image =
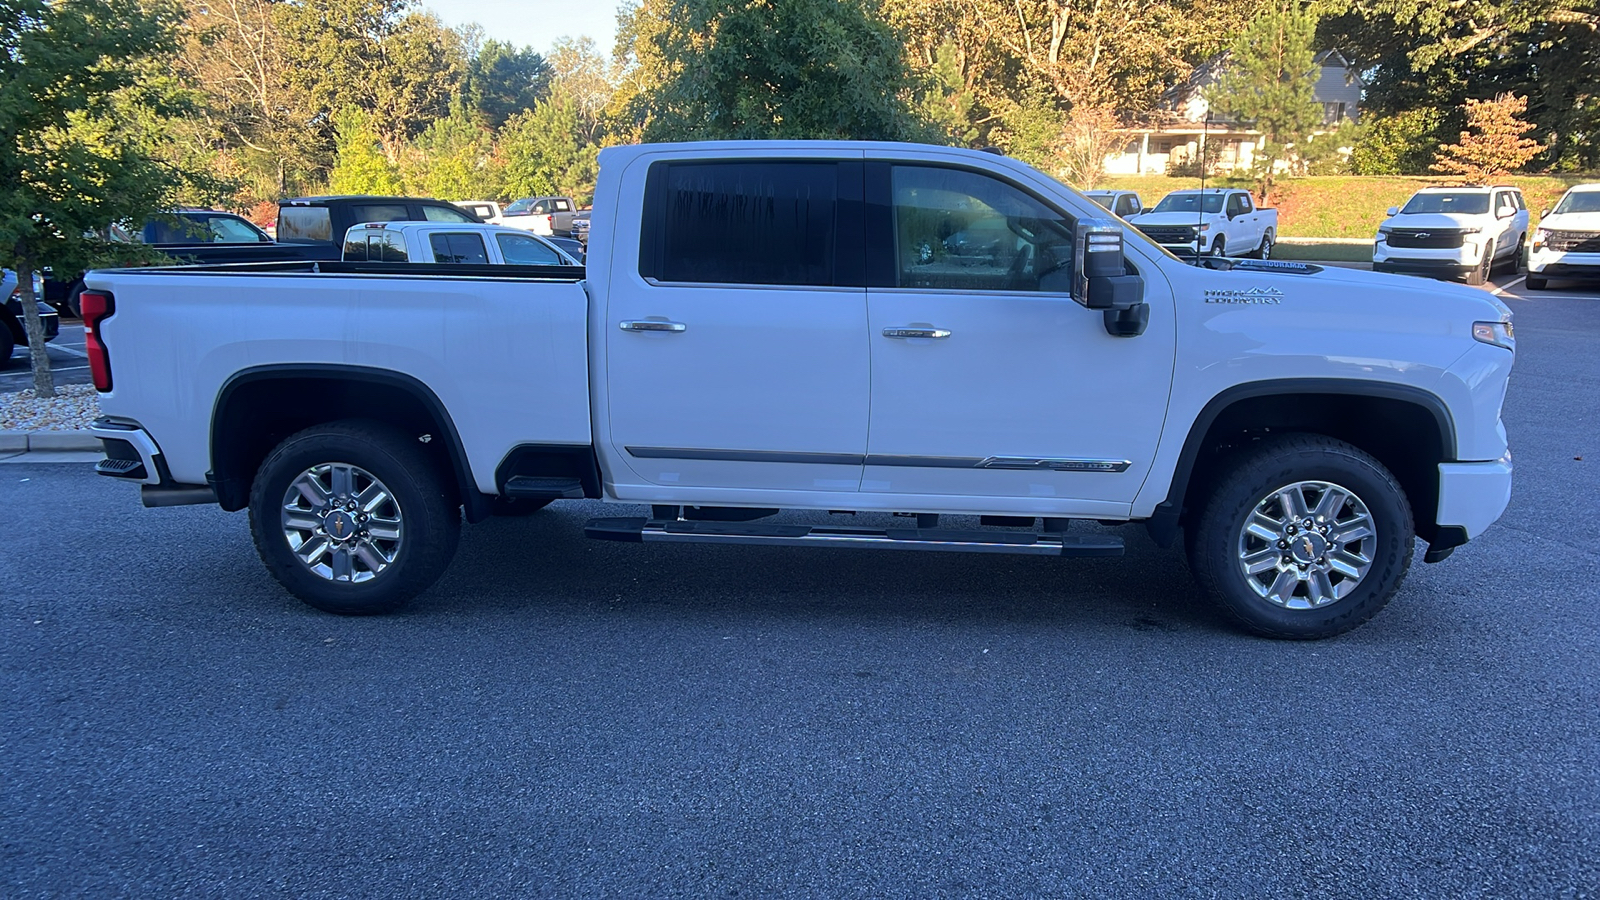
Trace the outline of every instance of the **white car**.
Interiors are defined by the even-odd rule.
[[[497,225],[426,222],[384,222],[358,224],[347,231],[342,258],[345,262],[385,262],[438,263],[465,265],[544,265],[577,266],[583,263],[542,237],[520,230]]]
[[[1084,195],[1115,215],[1127,219],[1144,212],[1144,206],[1137,192],[1125,190],[1107,190],[1084,190]]]
[[[1510,185],[1425,188],[1414,194],[1402,208],[1391,207],[1375,238],[1373,257],[1373,271],[1466,278],[1468,284],[1483,284],[1499,266],[1515,271],[1521,266],[1522,248],[1529,229],[1529,215],[1520,189]]]
[[[1527,289],[1544,290],[1550,277],[1600,277],[1600,184],[1583,184],[1570,188],[1553,209],[1542,213],[1539,227],[1535,230],[1528,260]]]
[[[466,521],[584,497],[622,506],[583,527],[595,540],[765,546],[764,563],[808,547],[1081,557],[1121,556],[1124,537],[1069,522],[1142,522],[1155,540],[1171,545],[1183,531],[1200,592],[1258,633],[1308,639],[1346,632],[1375,615],[1398,589],[1419,541],[1435,563],[1498,519],[1509,499],[1513,471],[1500,410],[1514,355],[1509,309],[1488,291],[1296,262],[1173,258],[1070,188],[1020,161],[969,149],[886,142],[736,141],[620,146],[602,150],[588,269],[304,264],[299,267],[192,266],[90,272],[85,298],[108,475],[139,485],[148,505],[211,504],[246,510],[265,566],[291,593],[317,608],[345,614],[390,611],[444,576]],[[530,562],[471,553],[471,562],[532,578],[559,566],[560,541],[529,544]],[[645,566],[695,565],[693,553],[651,554]],[[842,523],[831,510],[879,514]]]

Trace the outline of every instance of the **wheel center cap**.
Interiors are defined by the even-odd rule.
[[[324,528],[327,535],[336,540],[343,541],[348,539],[356,533],[357,527],[354,517],[346,511],[336,510],[328,514],[324,520]]]
[[[1327,540],[1320,534],[1313,532],[1303,532],[1286,539],[1289,543],[1289,551],[1297,563],[1306,564],[1312,563],[1324,556],[1328,545]]]

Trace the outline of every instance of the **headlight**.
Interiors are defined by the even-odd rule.
[[[1539,228],[1535,230],[1533,237],[1533,246],[1537,248],[1547,243],[1553,235],[1549,229]]]
[[[1480,321],[1473,324],[1473,337],[1479,341],[1510,350],[1514,350],[1514,329],[1511,321],[1490,322]]]
[[[1381,224],[1378,228],[1378,235],[1386,235],[1390,234],[1392,230],[1392,226],[1387,224]]]
[[[1465,234],[1475,234],[1479,233],[1483,230],[1481,226],[1465,226],[1460,229],[1460,231]]]
[[[1198,230],[1201,232],[1209,231],[1211,227],[1211,223],[1203,223],[1198,226]]]

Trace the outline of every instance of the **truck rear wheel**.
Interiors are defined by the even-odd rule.
[[[250,522],[257,551],[271,573],[290,593],[316,609],[343,615],[377,614],[395,610],[437,581],[454,555],[461,531],[459,505],[435,464],[406,433],[382,423],[353,420],[317,426],[292,435],[271,452],[257,472],[250,499]]]
[[[1405,493],[1391,473],[1374,458],[1349,444],[1317,435],[1295,435],[1264,442],[1241,455],[1204,504],[1189,541],[1190,566],[1201,588],[1248,629],[1271,638],[1320,639],[1342,634],[1366,622],[1389,602],[1409,569],[1414,543],[1413,518]]]

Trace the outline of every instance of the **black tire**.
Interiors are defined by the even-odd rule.
[[[1323,639],[1350,631],[1376,615],[1392,598],[1410,567],[1415,539],[1412,513],[1404,491],[1390,472],[1372,456],[1346,443],[1318,435],[1289,435],[1260,443],[1239,454],[1200,509],[1188,543],[1191,570],[1202,589],[1247,629],[1268,637],[1287,639]],[[1311,591],[1294,547],[1284,547],[1292,536],[1275,547],[1244,532],[1261,504],[1270,504],[1278,491],[1303,482],[1334,484],[1360,499],[1377,535],[1351,539],[1345,547],[1357,547],[1371,562],[1364,575],[1347,588],[1346,595],[1309,608],[1294,608],[1272,601],[1251,585],[1264,585],[1264,579],[1295,578],[1298,567],[1300,581],[1286,593],[1298,604],[1306,601],[1293,595]],[[1253,553],[1283,554],[1283,563],[1252,577],[1243,571],[1246,545],[1260,545]],[[1315,558],[1308,541],[1306,555],[1310,564],[1324,562]],[[1298,540],[1318,536],[1301,532]],[[1336,553],[1318,550],[1331,559]]]
[[[1271,258],[1271,254],[1274,247],[1274,241],[1272,233],[1269,231],[1263,235],[1262,241],[1255,254],[1259,260],[1267,260]]]
[[[1210,255],[1215,258],[1222,258],[1226,257],[1226,244],[1224,236],[1218,236],[1213,245],[1210,251]]]
[[[273,576],[287,591],[316,609],[343,615],[368,615],[393,611],[432,585],[446,569],[457,548],[461,525],[459,500],[434,459],[424,452],[413,437],[389,425],[372,421],[349,420],[316,426],[290,436],[275,448],[258,469],[250,497],[250,524],[258,553]],[[392,495],[403,530],[390,563],[365,581],[336,581],[316,573],[295,554],[281,519],[287,493],[296,479],[313,467],[332,463],[347,464],[368,472]]]
[[[1547,289],[1548,285],[1548,281],[1546,277],[1533,275],[1529,274],[1525,280],[1526,289],[1540,291]]]
[[[491,510],[493,515],[503,517],[523,517],[531,515],[545,508],[553,501],[548,499],[530,499],[510,498],[501,496],[493,499]]]
[[[83,282],[80,280],[73,285],[69,290],[67,297],[65,301],[65,305],[70,312],[71,316],[78,319],[82,319],[80,296],[86,288]]]
[[[15,346],[15,342],[8,324],[0,318],[0,370],[9,368]],[[8,312],[0,306],[0,316]]]
[[[1494,254],[1495,246],[1492,242],[1485,247],[1481,261],[1468,272],[1466,278],[1466,284],[1475,286],[1484,284],[1488,280],[1494,265]]]

